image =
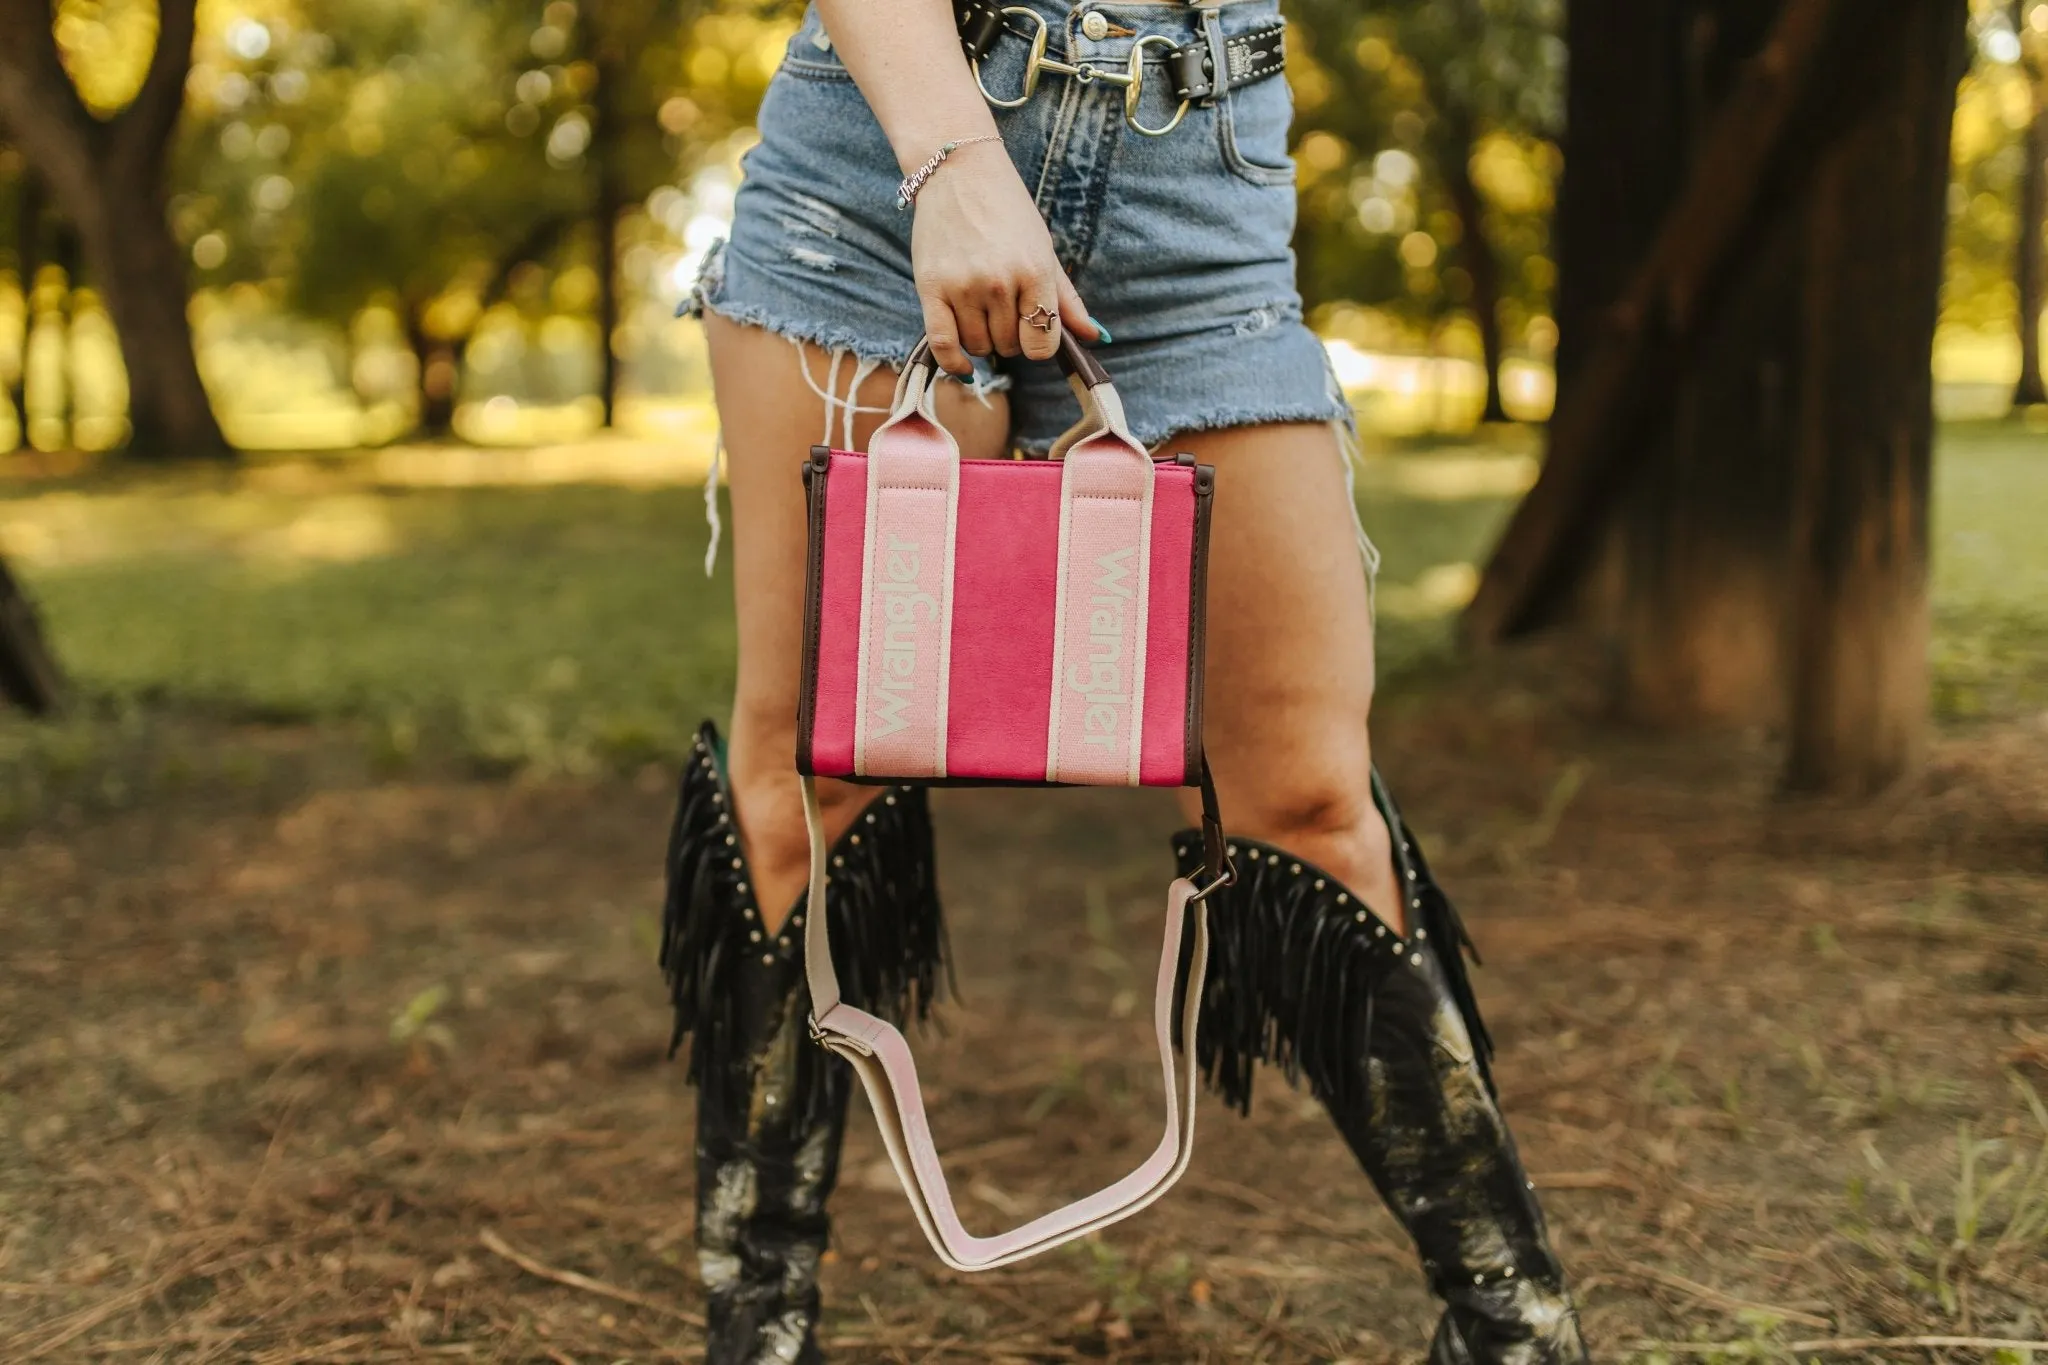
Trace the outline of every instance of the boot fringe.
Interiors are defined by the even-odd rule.
[[[1495,1044],[1482,1018],[1466,962],[1468,956],[1474,965],[1484,965],[1479,951],[1455,906],[1433,876],[1420,847],[1407,828],[1392,797],[1376,770],[1373,775],[1374,796],[1391,829],[1397,851],[1397,861],[1404,858],[1415,875],[1410,884],[1416,888],[1416,921],[1439,946],[1437,957],[1474,1047],[1476,1060],[1489,1092],[1498,1103],[1491,1066]]]
[[[753,900],[724,769],[724,745],[714,725],[703,724],[682,775],[666,855],[667,881],[660,960],[676,1015],[668,1053],[672,1057],[690,1040],[686,1077],[695,1085],[723,1083],[746,1069],[736,1068],[738,973],[766,950],[801,964],[801,915],[809,911],[801,898],[779,938],[764,943],[753,937],[761,925],[741,912]],[[829,910],[835,963],[846,1001],[899,1025],[929,1017],[949,955],[937,891],[932,831],[926,794],[921,788],[893,787],[882,792],[831,851]],[[807,1045],[800,1052],[797,1102],[807,1114],[822,1115],[832,1103],[830,1055]]]
[[[1227,1105],[1249,1114],[1257,1063],[1273,1065],[1294,1085],[1306,1080],[1312,1095],[1330,1106],[1348,1108],[1363,1103],[1364,1073],[1355,1064],[1375,1028],[1374,994],[1378,984],[1398,963],[1402,940],[1338,879],[1276,846],[1241,838],[1232,841],[1238,880],[1209,898],[1210,956],[1196,1052],[1200,1072]],[[1491,1038],[1482,1021],[1462,955],[1476,950],[1450,899],[1437,886],[1376,773],[1373,791],[1394,835],[1398,875],[1411,888],[1412,927],[1426,930],[1470,1036],[1482,1076],[1491,1092]],[[1200,832],[1189,830],[1175,837],[1175,850],[1182,875],[1192,875],[1203,865]]]
[[[1292,1085],[1307,1079],[1312,1094],[1330,1103],[1349,1090],[1349,1065],[1370,1012],[1374,984],[1391,953],[1375,949],[1375,919],[1329,875],[1273,846],[1241,838],[1232,842],[1238,881],[1212,895],[1209,902],[1210,954],[1195,1057],[1201,1074],[1228,1106],[1249,1114],[1258,1063],[1276,1066]],[[1184,876],[1203,865],[1200,836],[1190,830],[1177,838],[1176,850]]]

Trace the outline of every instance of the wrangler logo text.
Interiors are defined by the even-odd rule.
[[[1096,558],[1095,592],[1088,598],[1088,658],[1068,665],[1066,684],[1083,699],[1084,743],[1116,749],[1131,702],[1126,683],[1125,634],[1134,593],[1130,578],[1130,563],[1136,547],[1127,547]]]
[[[936,598],[919,587],[920,556],[918,543],[903,540],[892,533],[878,559],[879,605],[883,614],[881,647],[874,655],[874,674],[870,688],[873,705],[869,738],[878,739],[893,735],[908,725],[904,712],[914,693],[918,663],[918,627],[937,618]]]

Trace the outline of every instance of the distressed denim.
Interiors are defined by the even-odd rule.
[[[1350,414],[1317,337],[1303,324],[1290,241],[1295,221],[1294,169],[1287,152],[1292,96],[1281,76],[1231,91],[1213,105],[1192,107],[1169,136],[1144,137],[1125,123],[1122,87],[1046,74],[1026,105],[994,111],[1005,146],[1050,229],[1058,256],[1091,312],[1115,338],[1098,353],[1118,384],[1134,434],[1151,446],[1183,432],[1279,421],[1347,421]],[[821,346],[860,365],[900,367],[923,331],[910,254],[912,214],[895,207],[900,172],[886,137],[811,8],[793,39],[759,110],[760,142],[746,156],[729,240],[710,255],[689,305]],[[1157,34],[1183,44],[1202,34],[1202,12],[1179,3],[1067,3],[1031,0],[1049,24],[1049,56],[1121,73],[1138,37]],[[1009,390],[1013,440],[1026,453],[1041,453],[1079,416],[1074,397],[1053,365],[998,357],[978,370],[983,384]],[[1021,90],[1029,42],[1012,32],[982,65],[987,89],[1005,97]],[[1276,0],[1242,0],[1219,10],[1226,36],[1270,25],[1280,17]],[[1161,64],[1148,64],[1139,117],[1154,128],[1171,119],[1175,106]],[[1090,7],[1112,20],[1109,36],[1091,41],[1080,26]]]

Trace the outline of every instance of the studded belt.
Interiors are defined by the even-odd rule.
[[[1132,47],[1124,71],[1063,62],[1047,56],[1048,26],[1044,16],[1031,7],[998,5],[995,0],[953,0],[962,44],[983,95],[995,107],[1012,108],[1025,104],[1035,94],[1041,77],[1047,73],[1068,77],[1085,84],[1100,82],[1125,89],[1125,119],[1137,133],[1159,137],[1176,129],[1191,106],[1212,103],[1230,89],[1249,85],[1280,74],[1285,68],[1284,22],[1233,37],[1223,37],[1213,8],[1205,11],[1205,34],[1183,45],[1161,35],[1141,36]],[[1020,93],[1009,97],[990,91],[982,79],[981,64],[1006,34],[1028,41],[1030,50]],[[1162,126],[1147,126],[1137,116],[1148,62],[1157,64],[1179,106],[1171,119]],[[1091,39],[1109,35],[1107,16],[1100,10],[1089,10],[1083,19],[1083,30]],[[1028,28],[1011,24],[1012,17],[1024,20]],[[1097,23],[1101,33],[1089,31],[1088,24]]]

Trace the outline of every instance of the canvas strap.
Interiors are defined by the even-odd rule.
[[[950,693],[954,563],[959,485],[959,456],[956,441],[937,420],[932,389],[934,368],[927,351],[902,370],[890,414],[869,441],[854,745],[854,774],[907,778],[946,777],[947,706]]]
[[[891,1162],[935,1254],[956,1271],[981,1271],[1008,1265],[1113,1224],[1149,1206],[1178,1181],[1192,1157],[1198,1079],[1197,1038],[1208,956],[1206,895],[1235,877],[1226,859],[1213,786],[1205,760],[1202,770],[1205,844],[1209,857],[1202,887],[1189,878],[1175,878],[1168,890],[1164,939],[1155,979],[1152,1019],[1165,1096],[1164,1130],[1155,1148],[1135,1169],[1106,1187],[1011,1230],[991,1236],[974,1236],[962,1224],[939,1158],[907,1041],[893,1024],[843,1001],[831,956],[828,851],[814,780],[806,776],[803,785],[812,872],[804,927],[812,1038],[852,1064],[865,1090]],[[1177,1068],[1173,1045],[1173,1001],[1184,936],[1191,937],[1181,1012],[1182,1058]]]

